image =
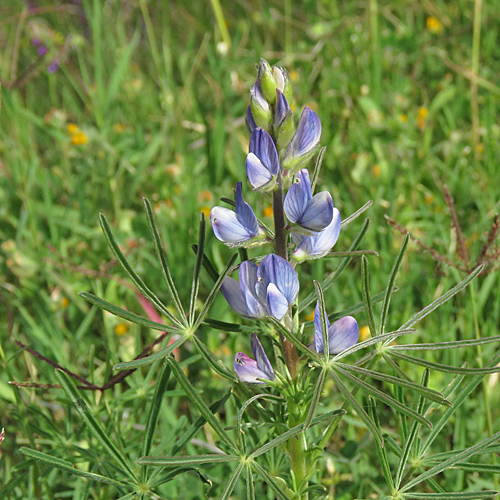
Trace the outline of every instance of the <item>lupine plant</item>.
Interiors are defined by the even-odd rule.
[[[125,375],[148,365],[155,369],[156,385],[139,454],[127,454],[110,439],[71,380],[74,374],[58,369],[58,380],[84,421],[114,463],[115,477],[77,469],[69,462],[28,447],[22,453],[53,467],[116,487],[116,498],[162,498],[162,486],[181,474],[194,471],[207,482],[211,466],[226,466],[227,482],[208,495],[220,498],[272,498],[301,500],[336,497],[323,483],[327,449],[343,418],[349,416],[370,433],[387,487],[377,498],[395,499],[473,499],[494,497],[496,490],[444,491],[438,475],[452,468],[476,472],[499,473],[499,466],[474,462],[477,455],[495,454],[499,449],[500,432],[466,448],[445,451],[432,449],[435,438],[485,376],[499,370],[500,353],[490,352],[492,359],[482,359],[479,367],[449,366],[407,352],[458,348],[499,342],[500,336],[423,344],[406,342],[417,331],[412,327],[475,280],[482,268],[478,267],[461,282],[390,332],[386,327],[396,281],[410,237],[405,237],[383,291],[372,296],[369,279],[369,261],[377,252],[359,249],[370,222],[366,219],[346,251],[332,252],[344,228],[367,210],[371,202],[343,220],[329,191],[315,192],[325,148],[320,150],[321,122],[316,112],[305,106],[295,126],[291,81],[286,71],[261,60],[245,119],[250,136],[245,168],[248,179],[236,183],[234,199],[222,198],[226,206],[214,206],[209,217],[215,238],[237,251],[220,271],[204,252],[206,219],[202,213],[189,305],[183,305],[173,280],[150,203],[144,202],[159,262],[173,304],[166,305],[133,270],[116,241],[104,215],[100,222],[113,252],[137,288],[167,320],[167,324],[139,316],[86,292],[82,294],[88,301],[124,319],[163,332],[160,341],[170,336],[170,343],[155,352],[146,349],[133,360],[115,365]],[[162,399],[170,379],[174,379],[199,415],[184,432],[168,442],[165,455],[151,456]],[[186,342],[216,374],[226,380],[228,389],[219,400],[209,402],[197,391],[173,354]],[[360,259],[363,302],[341,310],[325,299],[325,291],[334,285],[353,259]],[[196,333],[201,328],[237,333],[246,352],[235,352],[233,366],[225,366]],[[183,452],[197,432],[208,423],[217,438],[212,454],[190,455]],[[333,272],[309,284],[299,271],[309,266],[308,261],[323,258],[338,262]],[[245,199],[252,200],[252,189],[272,201],[274,225],[270,228],[262,222]],[[219,291],[243,322],[230,324],[208,316]],[[385,432],[378,415],[381,405],[393,409],[398,423],[399,436]],[[455,379],[440,392],[428,386],[431,371],[455,374]],[[202,306],[197,306],[202,268],[213,284]],[[360,342],[357,315],[361,313],[369,325],[370,337]],[[332,398],[324,397],[325,383],[333,380],[339,407],[332,407]],[[424,367],[421,380],[410,379],[408,365]],[[314,320],[301,321],[302,313],[314,306]],[[237,410],[218,415],[228,406]]]

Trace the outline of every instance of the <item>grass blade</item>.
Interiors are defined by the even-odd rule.
[[[424,500],[450,500],[454,499],[459,500],[475,500],[491,498],[499,492],[492,490],[486,490],[479,492],[456,492],[434,493],[416,493],[404,494],[403,498],[407,499]]]
[[[398,254],[395,260],[393,267],[389,276],[388,283],[386,289],[386,294],[383,301],[382,310],[380,321],[380,325],[379,330],[382,335],[385,331],[385,328],[389,310],[390,303],[396,279],[399,271],[410,239],[409,234],[406,234]]]
[[[155,220],[153,209],[148,199],[144,198],[143,200],[145,207],[150,228],[153,238],[157,257],[160,263],[163,275],[167,284],[171,296],[174,302],[183,323],[187,324],[185,319],[186,317],[183,307],[170,271],[158,229]]]
[[[138,479],[128,462],[119,450],[111,441],[105,431],[93,416],[86,402],[82,397],[74,385],[71,379],[67,374],[60,370],[56,370],[56,375],[62,387],[74,405],[76,409],[89,429],[92,433],[107,451],[124,469],[133,482],[137,483]]]
[[[127,273],[134,284],[141,292],[145,296],[171,321],[178,326],[183,327],[180,322],[167,308],[159,299],[146,285],[143,281],[132,268],[120,249],[118,244],[115,239],[108,222],[104,214],[100,214],[99,217],[101,227],[107,239],[109,245],[113,253],[124,269]]]
[[[198,393],[186,377],[180,366],[174,358],[168,358],[168,362],[170,363],[174,375],[186,393],[186,394],[191,401],[197,408],[209,424],[230,449],[238,452],[233,439],[231,439],[215,416],[201,398]]]
[[[48,466],[59,469],[72,474],[92,480],[124,488],[125,484],[116,480],[97,474],[83,471],[78,469],[71,463],[65,460],[25,447],[21,447],[19,451],[27,457],[34,459],[43,463]]]

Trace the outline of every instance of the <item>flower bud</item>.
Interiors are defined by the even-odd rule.
[[[260,82],[262,94],[269,104],[273,104],[276,100],[276,91],[277,85],[275,79],[273,75],[273,71],[268,63],[265,59],[261,59],[261,61],[258,67],[258,81]]]
[[[261,127],[267,130],[270,128],[272,117],[272,112],[270,108],[269,104],[264,97],[261,90],[258,80],[254,85],[251,90],[250,106],[253,118],[257,126]]]
[[[277,142],[278,149],[282,149],[288,145],[294,133],[293,120],[293,115],[292,110],[288,103],[286,98],[281,90],[277,89],[277,100],[274,125],[274,131]]]
[[[286,69],[275,66],[274,65],[272,69],[274,80],[276,83],[276,87],[283,93],[288,101],[292,103],[292,89],[291,85],[290,78]]]

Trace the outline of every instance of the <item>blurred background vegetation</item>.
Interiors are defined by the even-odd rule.
[[[53,368],[15,345],[16,340],[101,386],[117,361],[129,360],[156,337],[154,333],[93,308],[76,294],[89,290],[107,300],[144,315],[140,302],[108,249],[98,223],[98,212],[105,213],[134,268],[161,297],[167,297],[141,202],[146,196],[153,204],[176,281],[187,302],[200,211],[207,213],[221,196],[230,196],[236,182],[243,179],[248,140],[243,118],[260,57],[288,69],[293,82],[296,114],[307,104],[319,114],[323,127],[321,144],[327,147],[318,188],[329,190],[344,219],[370,199],[375,202],[367,214],[372,222],[362,247],[380,252],[370,260],[372,293],[382,292],[403,236],[386,223],[387,214],[425,244],[463,268],[472,268],[475,261],[494,257],[498,244],[494,242],[487,256],[481,251],[499,208],[500,106],[500,1],[410,1],[237,1],[233,2],[117,0],[3,1],[0,7],[0,77],[1,81],[0,152],[0,426],[7,430],[1,449],[0,476],[13,498],[42,498],[39,491],[79,491],[81,480],[52,473],[39,477],[16,450],[22,444],[40,444],[62,455],[85,446],[62,416],[68,409],[57,389],[13,388],[9,380],[56,383]],[[495,335],[500,321],[498,264],[492,262],[471,293],[467,290],[423,322],[412,342],[473,338],[476,333],[470,301],[475,303],[480,334]],[[393,299],[389,328],[400,323],[466,276],[411,242]],[[344,498],[357,498],[361,477],[375,485],[382,480],[367,451],[369,436],[349,418],[329,452],[336,467],[325,469],[325,481],[346,483]],[[481,397],[462,408],[441,441],[470,446],[487,433]],[[118,399],[107,403],[140,415],[147,401],[152,374],[143,369],[112,390]],[[340,310],[362,300],[359,261],[325,295],[329,311]],[[207,329],[199,333],[230,367],[234,352],[248,347],[248,338]],[[226,386],[186,350],[180,354],[208,396]],[[336,266],[334,260],[301,265],[301,289],[311,290],[311,277],[318,279]],[[220,268],[231,253],[207,229],[207,253]],[[476,351],[433,353],[431,359],[452,364],[475,361]],[[271,222],[271,205],[245,186],[245,197],[263,219]],[[178,394],[172,394],[171,406],[163,412],[167,427],[186,411]],[[347,250],[363,220],[357,219],[341,234],[336,250]],[[220,297],[209,316],[229,322],[237,319]],[[465,240],[452,224],[444,186],[452,195]],[[487,379],[495,421],[498,414],[498,379]],[[186,497],[181,478],[171,486],[171,498],[199,498],[199,490]],[[459,471],[449,475],[451,487],[460,488],[464,481],[480,481]],[[431,386],[439,388],[450,380],[438,374],[431,377]],[[361,327],[367,323],[362,313],[357,315]]]

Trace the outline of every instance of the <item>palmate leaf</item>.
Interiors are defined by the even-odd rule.
[[[239,457],[235,455],[215,454],[208,454],[204,455],[194,455],[178,457],[179,456],[159,457],[152,457],[148,456],[142,457],[137,460],[137,463],[141,465],[145,465],[167,467],[174,467],[190,465],[198,465],[216,463],[231,462],[239,460]]]
[[[252,467],[261,477],[264,481],[274,492],[277,496],[278,499],[283,500],[292,500],[291,498],[283,488],[269,472],[268,472],[256,462],[252,462]]]
[[[223,492],[219,500],[227,500],[230,496],[245,466],[244,462],[240,462],[234,471],[225,487]]]

